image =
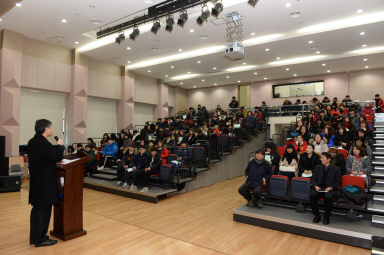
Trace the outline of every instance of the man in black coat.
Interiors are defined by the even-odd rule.
[[[238,192],[248,201],[247,206],[254,205],[254,200],[256,200],[258,208],[262,208],[261,197],[262,190],[267,183],[270,179],[273,174],[272,168],[270,164],[264,159],[265,156],[264,151],[260,150],[256,152],[255,158],[249,162],[247,167],[245,171],[245,174],[247,178],[245,183],[239,188]],[[253,196],[250,191],[253,190]]]
[[[337,198],[337,193],[340,188],[341,184],[341,176],[339,168],[335,166],[331,165],[331,157],[329,153],[326,152],[321,154],[321,161],[322,165],[317,165],[313,171],[312,180],[312,188],[310,194],[310,200],[312,208],[313,213],[315,216],[313,220],[314,223],[318,223],[321,219],[317,202],[324,197],[325,211],[323,222],[324,225],[328,225],[332,207],[333,198]]]
[[[35,128],[36,134],[28,143],[28,152],[30,180],[29,203],[33,206],[31,211],[30,224],[30,244],[35,244],[36,247],[53,245],[57,243],[57,240],[52,240],[46,235],[48,230],[51,214],[52,205],[57,204],[58,202],[58,183],[56,169],[56,163],[62,161],[64,149],[62,139],[57,140],[57,146],[54,146],[46,139],[52,135],[52,123],[48,120],[42,119],[36,121]]]

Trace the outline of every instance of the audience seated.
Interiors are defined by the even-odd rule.
[[[92,160],[90,162],[86,163],[84,167],[85,171],[84,176],[90,176],[94,169],[96,165],[96,158],[95,151],[93,150],[91,145],[87,144],[85,147],[85,148],[84,152],[88,154],[88,155],[92,157]]]
[[[311,178],[313,169],[318,165],[321,164],[319,156],[314,152],[314,148],[313,144],[308,144],[304,153],[300,155],[299,164],[298,166],[299,170],[298,174],[300,177]]]
[[[280,157],[279,153],[277,153],[276,149],[276,145],[272,142],[267,142],[265,145],[265,160],[271,165],[273,172],[273,174],[277,174],[279,173],[279,169]]]
[[[116,155],[118,151],[118,146],[116,142],[115,143],[115,138],[111,136],[112,137],[107,140],[107,143],[103,149],[100,157],[98,170],[103,170],[105,165],[106,165],[108,157],[113,159]]]
[[[285,152],[280,161],[279,166],[279,175],[287,176],[290,179],[298,175],[298,156],[296,151],[294,145],[290,144],[286,146],[286,148]]]
[[[341,175],[346,175],[345,168],[346,163],[345,158],[343,154],[339,153],[339,151],[337,147],[330,147],[328,151],[331,157],[331,165],[338,167],[340,171]]]
[[[254,206],[256,201],[257,207],[262,208],[261,193],[263,189],[273,174],[271,165],[265,160],[264,156],[264,151],[258,150],[255,154],[255,158],[249,162],[247,167],[245,171],[246,180],[244,184],[239,188],[238,192],[248,201],[247,206]]]
[[[370,176],[372,169],[370,158],[366,156],[365,149],[361,146],[357,145],[353,145],[355,146],[352,146],[352,150],[353,154],[348,157],[346,164],[346,168],[347,174],[353,175],[360,176],[364,177],[369,188],[371,181]]]
[[[321,134],[316,134],[315,137],[314,145],[314,149],[315,153],[316,153],[320,154],[324,152],[328,152],[328,146],[326,141]]]
[[[298,134],[296,137],[296,142],[293,144],[297,153],[304,153],[306,151],[307,147],[307,140],[306,142],[301,134]]]
[[[116,184],[118,186],[123,185],[123,188],[129,188],[132,183],[132,168],[134,164],[136,157],[135,146],[134,144],[130,144],[128,148],[128,151],[125,151],[125,152],[122,159],[118,164],[117,172],[118,180]]]
[[[320,222],[321,218],[318,206],[318,201],[324,197],[325,211],[323,222],[324,226],[329,224],[329,219],[331,214],[333,199],[337,197],[337,193],[340,188],[341,184],[341,177],[340,170],[335,166],[331,165],[331,157],[329,153],[325,152],[321,154],[321,165],[316,166],[313,171],[312,178],[312,187],[310,195],[310,199],[312,207],[312,211],[315,216],[313,220],[314,224]]]

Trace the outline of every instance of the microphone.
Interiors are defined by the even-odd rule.
[[[60,137],[56,136],[53,138],[57,141],[60,139],[58,138]]]

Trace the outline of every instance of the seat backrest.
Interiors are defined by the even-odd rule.
[[[10,176],[21,175],[23,174],[22,167],[18,164],[14,164],[13,166],[12,164],[9,170],[9,174]]]
[[[293,199],[304,200],[309,200],[310,190],[311,183],[311,179],[309,178],[297,177],[293,177],[291,183],[291,187],[292,197]]]
[[[343,149],[338,149],[338,152],[341,154],[343,154],[345,160],[347,160],[348,152],[347,150]]]
[[[346,185],[357,186],[359,186],[363,191],[365,187],[365,180],[364,178],[360,176],[355,176],[345,175],[343,176],[342,177],[342,188],[343,190]]]
[[[172,177],[172,165],[168,164],[165,164],[160,166],[159,177],[161,181],[170,181]]]
[[[269,185],[270,195],[274,196],[275,197],[286,197],[288,194],[288,177],[284,176],[277,175],[273,175],[270,180]]]
[[[285,152],[285,146],[281,146],[277,148],[277,151],[279,154],[281,158],[284,154]]]
[[[296,142],[296,140],[294,139],[289,139],[286,141],[286,145],[293,144],[297,143]]]

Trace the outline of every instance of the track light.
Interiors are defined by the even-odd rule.
[[[209,19],[210,13],[210,12],[207,6],[208,5],[203,5],[202,9],[202,13],[197,19],[197,21],[198,25],[202,25],[204,21],[207,21],[208,17]]]
[[[166,20],[166,26],[165,30],[169,32],[172,32],[174,23],[174,19],[172,15],[169,15]]]
[[[157,34],[158,30],[161,28],[161,24],[160,24],[159,20],[155,20],[151,29],[151,33],[152,32],[155,34]]]
[[[222,5],[221,1],[219,1],[215,3],[214,7],[213,7],[211,12],[214,17],[215,15],[216,19],[223,10],[223,3]]]
[[[253,7],[255,7],[259,0],[249,0],[248,3],[250,5]]]
[[[119,44],[123,41],[125,40],[125,36],[124,33],[119,34],[116,38],[115,41],[115,42]]]
[[[178,26],[182,27],[186,24],[185,23],[188,19],[188,15],[186,11],[182,11],[178,20],[177,25],[180,25]]]
[[[139,36],[140,32],[140,31],[136,25],[133,29],[133,31],[130,35],[130,39],[133,40],[134,40]]]

